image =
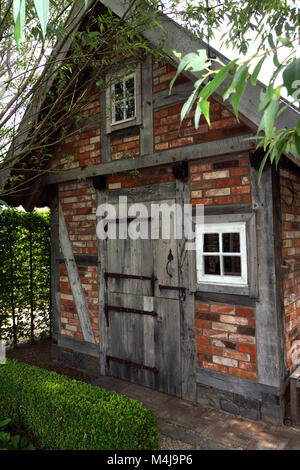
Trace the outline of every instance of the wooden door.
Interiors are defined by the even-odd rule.
[[[178,257],[178,241],[174,239],[173,217],[171,217],[171,230],[169,239],[157,239],[108,239],[101,244],[100,255],[102,286],[104,292],[101,309],[105,317],[105,346],[101,348],[106,360],[105,373],[174,395],[181,396],[181,375],[180,314],[184,291],[179,290]],[[150,209],[151,200],[143,200],[143,195],[135,193],[135,202],[144,203]],[[164,202],[170,205],[175,203],[175,199],[168,199],[154,202]],[[131,221],[119,219],[118,224]],[[150,231],[151,220],[147,223]]]

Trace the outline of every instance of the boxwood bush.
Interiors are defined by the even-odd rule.
[[[131,450],[158,449],[158,429],[154,412],[146,408],[142,403],[88,384],[75,380],[70,379],[62,375],[7,358],[6,364],[0,365],[0,420],[9,417],[17,428],[22,428],[35,437],[42,448],[48,449],[73,450],[90,450],[94,449],[107,450]]]

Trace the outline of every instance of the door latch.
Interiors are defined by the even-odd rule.
[[[173,260],[174,258],[171,250],[170,248],[169,252],[167,260],[168,259],[166,266],[166,271],[168,275],[172,278],[172,274],[169,271],[169,265]]]

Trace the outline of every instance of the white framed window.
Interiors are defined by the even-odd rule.
[[[111,87],[111,104],[112,108],[111,115],[111,125],[119,124],[125,122],[132,120],[136,118],[136,73],[132,73],[124,77],[115,83]]]
[[[197,283],[247,286],[248,282],[247,251],[246,222],[226,222],[222,223],[207,223],[196,226],[196,250],[197,272]]]
[[[117,77],[109,76],[107,78],[108,84],[106,91],[106,131],[107,133],[134,126],[141,125],[142,121],[141,84],[141,64],[138,64],[128,72],[128,70],[122,74],[122,71],[118,72]]]

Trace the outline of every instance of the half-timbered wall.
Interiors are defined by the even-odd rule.
[[[287,367],[290,374],[300,363],[300,178],[299,171],[291,165],[280,169],[280,191],[282,222],[282,254],[283,264],[282,268],[283,276],[284,305],[285,313],[285,328],[287,359]]]
[[[96,342],[99,342],[98,307],[98,291],[97,266],[93,266],[89,265],[89,258],[97,254],[96,223],[96,192],[92,186],[90,180],[82,182],[60,183],[58,195],[67,228],[72,250],[77,259],[79,278],[83,289],[86,306],[88,311],[92,328]],[[61,263],[60,270],[60,284],[61,324],[61,334],[70,337],[83,340],[83,336],[67,271],[66,266]],[[60,261],[63,262],[63,256]]]
[[[249,133],[249,128],[244,124],[237,122],[233,115],[216,101],[211,101],[212,119],[211,129],[202,119],[198,131],[193,128],[192,112],[180,127],[180,111],[183,103],[192,88],[191,83],[183,76],[174,84],[174,97],[168,97],[169,83],[176,70],[169,65],[152,64],[148,58],[142,74],[143,125],[106,132],[105,122],[99,113],[105,104],[103,96],[97,96],[84,115],[94,117],[86,130],[65,139],[56,150],[54,161],[63,168],[83,168],[84,179],[84,168],[99,163],[109,164],[124,159],[132,160],[131,170],[126,172],[106,171],[108,191],[165,183],[175,181],[172,170],[173,163],[159,165],[159,160],[150,168],[135,168],[135,162],[152,154],[164,155],[166,151],[182,149],[183,161],[186,147],[190,148],[202,142],[208,142]],[[274,333],[277,327],[274,314],[268,310],[267,299],[261,298],[256,285],[258,273],[256,269],[256,247],[252,245],[250,255],[254,260],[251,274],[254,287],[250,293],[237,296],[235,290],[221,291],[196,292],[195,311],[196,344],[198,397],[192,398],[230,411],[230,404],[244,395],[251,399],[238,406],[238,412],[233,404],[234,412],[257,419],[264,415],[273,417],[274,402],[268,397],[275,393],[277,408],[279,401],[279,378],[272,373],[278,369],[277,350],[273,353],[276,340],[265,336],[264,330],[269,328],[268,321],[272,322]],[[270,208],[266,208],[263,190],[256,185],[257,173],[251,166],[249,153],[233,149],[209,158],[203,155],[190,161],[188,182],[190,189],[189,199],[193,205],[204,204],[208,214],[229,215],[253,217],[252,228],[252,242],[256,242],[256,224],[254,214],[258,210],[257,220],[267,220],[265,213],[272,214],[272,199]],[[101,342],[101,333],[99,329],[98,306],[102,294],[98,292],[97,267],[98,244],[96,237],[96,193],[91,178],[58,184],[58,196],[76,263],[95,343]],[[82,344],[82,351],[90,351],[81,328],[66,267],[61,256],[60,277],[61,337],[77,341]],[[207,387],[211,387],[222,391],[222,400],[205,399]],[[286,298],[292,283],[297,283],[294,278],[286,277],[285,286]],[[270,365],[269,378],[265,370],[270,356],[274,362]],[[73,163],[68,167],[66,161],[70,155],[74,157]],[[284,240],[284,249],[289,246],[288,235]],[[265,275],[266,266],[263,261],[260,270]],[[261,406],[263,393],[265,397],[264,413]],[[261,281],[261,293],[268,283]],[[227,395],[225,391],[232,389],[236,391]],[[225,406],[220,405],[226,394]],[[274,286],[268,286],[268,296]],[[269,175],[264,178],[269,185]],[[93,344],[92,353],[97,355]],[[272,244],[268,247],[272,255]],[[261,251],[261,259],[266,254]]]

